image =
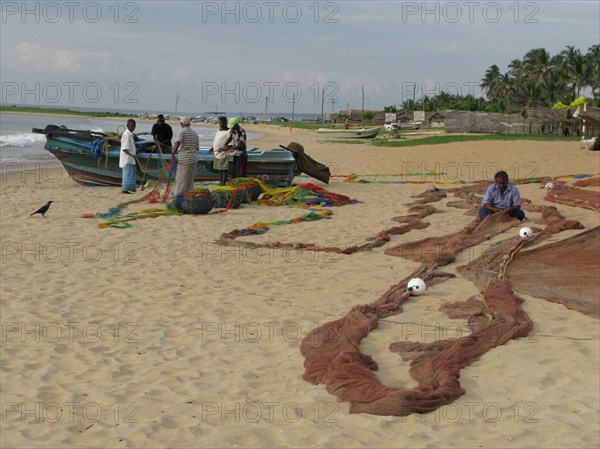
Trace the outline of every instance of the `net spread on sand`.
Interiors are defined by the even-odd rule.
[[[406,287],[410,278],[422,277],[430,288],[450,276],[435,272],[438,266],[451,263],[461,251],[521,224],[501,213],[487,217],[483,222],[475,221],[458,232],[440,237],[424,239],[392,248],[385,253],[422,262],[422,267],[388,290],[380,299],[370,304],[354,306],[345,317],[329,322],[314,330],[303,339],[300,350],[305,359],[303,379],[315,384],[322,384],[341,401],[350,403],[350,413],[403,416],[413,413],[427,413],[452,402],[465,393],[459,382],[460,370],[493,348],[514,339],[527,336],[534,325],[521,307],[522,300],[513,294],[513,288],[543,298],[563,303],[576,310],[598,317],[600,265],[600,228],[595,228],[560,242],[526,251],[521,251],[563,230],[584,228],[579,222],[565,219],[554,207],[536,207],[530,204],[526,210],[542,212],[541,222],[545,224],[544,229],[535,228],[534,238],[524,239],[516,236],[494,245],[483,255],[465,267],[459,267],[459,273],[473,280],[482,292],[462,302],[444,304],[440,309],[451,318],[468,318],[470,335],[455,339],[424,343],[408,341],[392,343],[389,349],[411,363],[409,373],[419,384],[414,388],[392,387],[382,384],[375,373],[378,368],[377,361],[360,351],[360,341],[377,327],[380,318],[403,312],[402,306],[410,297]],[[413,215],[398,217],[398,221],[419,219]],[[570,199],[579,199],[577,191]]]
[[[413,413],[427,413],[452,402],[465,393],[459,382],[460,370],[489,350],[514,338],[524,337],[531,331],[533,324],[521,307],[519,298],[513,295],[509,281],[493,281],[484,292],[486,301],[485,312],[493,317],[472,334],[455,340],[445,340],[432,343],[404,342],[391,345],[390,349],[411,362],[410,375],[419,383],[416,388],[389,387],[381,383],[374,372],[378,369],[377,363],[368,355],[361,352],[359,346],[361,340],[377,327],[380,318],[402,312],[402,303],[408,299],[405,293],[408,279],[418,276],[425,279],[429,286],[435,285],[435,265],[418,271],[391,288],[375,303],[353,307],[345,317],[328,323],[314,330],[303,339],[300,350],[305,359],[303,379],[315,384],[325,384],[328,392],[337,396],[339,400],[350,403],[350,413],[364,413],[403,416]]]

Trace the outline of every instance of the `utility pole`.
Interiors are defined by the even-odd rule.
[[[265,99],[265,104],[263,117],[263,121],[266,121],[268,117],[268,102],[269,98],[268,95]]]
[[[334,104],[338,103],[340,101],[336,99],[326,100],[327,103],[331,103],[332,107],[332,116],[334,112]]]
[[[364,86],[362,86],[362,120],[364,123],[364,115],[365,111],[364,106]]]
[[[175,111],[174,113],[175,117],[177,115],[178,105],[179,96],[177,92],[175,107]]]
[[[291,122],[295,121],[294,120],[295,104],[295,94],[293,94],[292,111],[292,115]]]
[[[324,86],[322,89],[322,96],[321,94],[322,100],[321,117],[321,121],[324,122],[324,101],[325,103],[324,94]]]

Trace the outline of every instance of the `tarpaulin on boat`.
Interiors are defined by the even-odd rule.
[[[300,171],[328,185],[330,176],[331,176],[329,167],[316,161],[304,152],[304,147],[298,143],[292,142],[285,147],[281,146],[292,152],[296,160],[296,163]]]

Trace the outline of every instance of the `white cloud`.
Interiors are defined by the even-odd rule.
[[[75,51],[67,49],[52,49],[44,48],[42,44],[22,41],[17,44],[14,49],[7,49],[7,66],[12,68],[43,73],[52,72],[56,74],[74,74],[79,72],[86,67],[93,67],[101,69],[110,65],[111,56],[108,52]]]
[[[189,83],[191,79],[191,72],[189,68],[178,68],[174,74],[169,77],[169,80],[175,83],[183,84],[185,83]]]

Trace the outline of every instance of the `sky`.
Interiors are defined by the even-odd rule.
[[[571,45],[585,53],[590,46],[600,43],[600,4],[599,0],[541,1],[216,1],[111,1],[1,2],[0,55],[1,103],[8,104],[172,113],[176,111],[198,114],[218,110],[229,114],[275,112],[320,114],[346,108],[362,109],[372,109],[401,104],[408,99],[445,92],[481,96],[479,84],[486,70],[495,63],[504,72],[512,59],[522,58],[529,49],[544,47],[552,56]]]

